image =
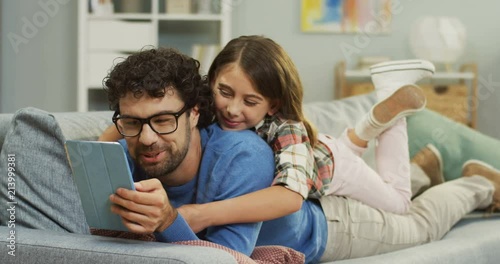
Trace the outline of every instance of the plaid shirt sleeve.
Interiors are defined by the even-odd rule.
[[[260,132],[266,131],[267,138],[265,137],[273,150],[276,166],[275,177],[272,185],[282,185],[289,189],[298,193],[306,199],[312,186],[315,181],[314,164],[314,157],[313,150],[310,144],[306,129],[301,122],[288,121],[284,121],[277,118],[272,118],[272,120],[260,128]]]

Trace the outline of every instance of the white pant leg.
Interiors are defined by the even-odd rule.
[[[412,198],[418,195],[430,187],[430,179],[427,174],[423,171],[421,167],[414,163],[410,163],[410,176],[411,188]],[[365,152],[367,148],[362,148],[353,144],[353,143],[349,141],[345,141],[347,138],[342,134],[344,142],[354,154],[361,157]]]
[[[349,198],[330,196],[321,197],[320,201],[327,220],[328,230],[328,240],[321,262],[370,256],[385,253],[418,245],[441,239],[463,216],[477,208],[482,208],[492,203],[494,188],[490,181],[481,176],[475,176],[456,179],[433,187],[423,193],[414,200],[408,213],[403,215],[390,213],[375,209]]]
[[[418,165],[414,163],[410,163],[410,178],[411,186],[412,198],[418,195],[430,187],[430,179],[424,171]],[[361,157],[367,149],[365,148],[361,148],[348,141],[344,142],[354,154]]]
[[[375,171],[360,157],[361,151],[355,147],[344,132],[339,139],[323,137],[319,139],[326,144],[330,149],[334,157],[334,174],[326,195],[346,196],[364,203],[375,208],[397,213],[403,213],[408,210],[410,199],[406,190],[402,194],[400,189],[395,187],[394,184],[385,182],[377,172]]]

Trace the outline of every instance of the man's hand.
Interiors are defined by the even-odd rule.
[[[167,195],[161,183],[158,179],[151,179],[135,183],[136,191],[119,188],[116,192],[110,196],[110,200],[113,204],[111,208],[112,212],[121,216],[123,223],[131,232],[141,234],[149,234],[155,232],[162,232],[173,223],[177,215],[177,210],[171,206]]]

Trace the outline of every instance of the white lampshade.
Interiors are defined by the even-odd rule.
[[[455,62],[464,52],[466,41],[466,29],[459,19],[451,17],[424,17],[419,19],[414,23],[410,33],[410,46],[412,51],[417,58],[424,59],[434,62],[447,64]]]

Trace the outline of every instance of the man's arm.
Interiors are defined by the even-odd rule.
[[[274,185],[265,189],[252,193],[243,195],[239,197],[211,203],[185,205],[178,209],[184,218],[195,231],[203,229],[209,226],[215,226],[236,223],[245,223],[271,220],[288,215],[300,210],[303,202],[308,196],[312,183],[317,181],[318,174],[314,172],[315,160],[313,149],[309,141],[306,129],[301,122],[285,122],[280,125],[271,133],[274,138],[270,143],[274,151],[274,161],[276,162],[275,181]]]

